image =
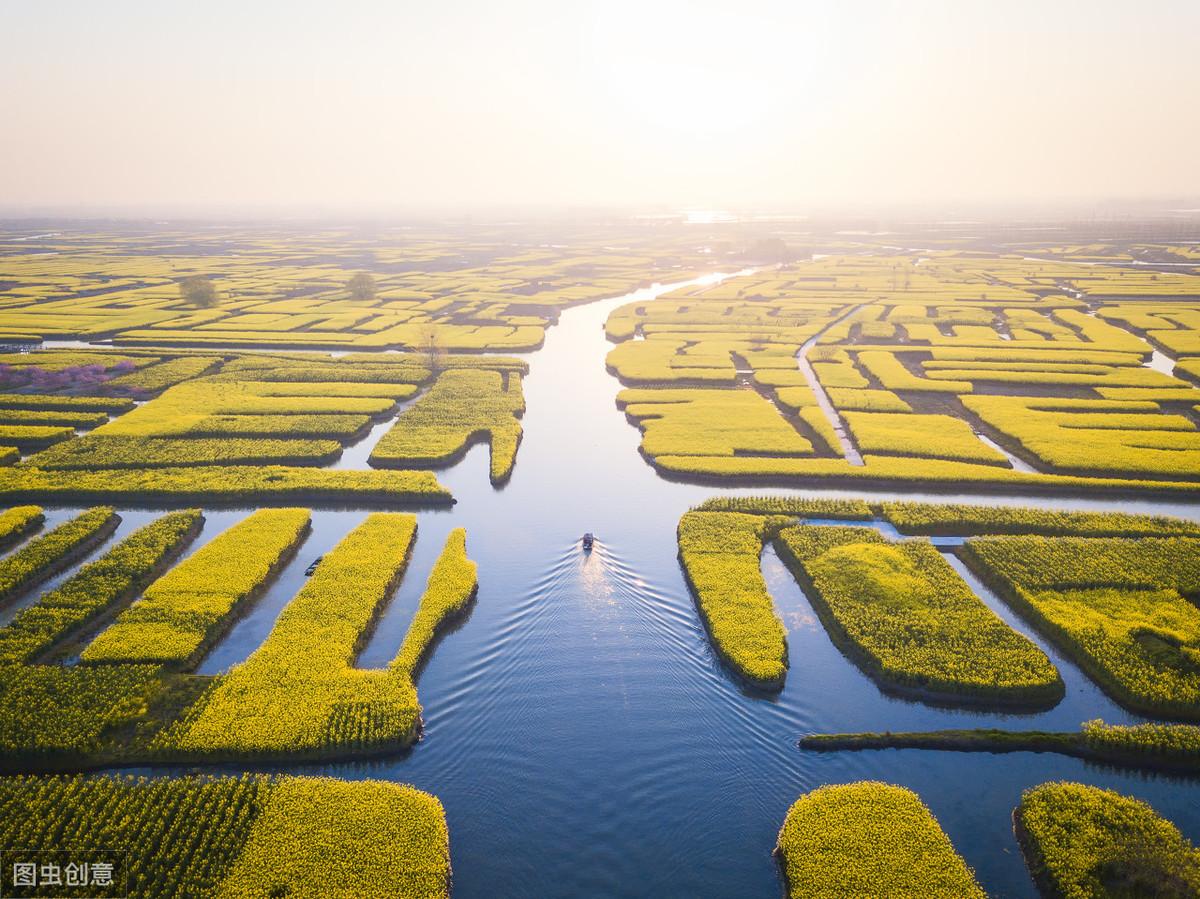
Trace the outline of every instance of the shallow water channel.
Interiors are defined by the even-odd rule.
[[[462,524],[481,574],[478,601],[466,623],[440,640],[418,683],[425,719],[425,739],[402,756],[365,762],[267,769],[410,782],[441,797],[450,823],[455,897],[776,897],[782,890],[771,851],[788,806],[801,794],[821,784],[876,778],[909,787],[921,794],[992,897],[1035,895],[1011,831],[1011,812],[1025,787],[1064,778],[1109,787],[1147,800],[1194,840],[1200,840],[1200,781],[1115,770],[1052,754],[966,754],[905,750],[818,754],[797,749],[795,739],[807,732],[985,727],[1071,729],[1087,718],[1132,721],[1058,653],[1048,649],[1067,682],[1067,696],[1055,710],[1029,716],[938,708],[885,695],[832,645],[799,587],[770,550],[762,567],[789,633],[790,672],[780,693],[760,696],[743,690],[715,659],[676,561],[675,524],[687,508],[719,492],[899,498],[894,492],[724,490],[660,479],[638,453],[639,433],[613,404],[619,384],[604,368],[606,315],[628,297],[567,309],[539,352],[529,355],[525,433],[512,480],[500,490],[489,485],[487,449],[478,446],[440,477],[459,500],[452,510],[420,512],[418,540],[408,573],[359,661],[366,667],[384,666],[395,652],[447,531]],[[223,671],[253,651],[303,580],[303,569],[357,524],[369,510],[315,511],[313,533],[281,577],[201,664],[202,673]],[[1174,514],[1200,520],[1197,505],[1112,500],[913,494],[907,498]],[[212,511],[198,546],[245,514],[245,510]],[[995,597],[983,591],[983,599],[1023,632],[1030,633]],[[597,549],[585,557],[577,545],[584,530],[597,533]],[[122,534],[154,514],[126,511]]]

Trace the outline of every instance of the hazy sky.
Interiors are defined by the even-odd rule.
[[[189,204],[408,207],[508,204],[764,204],[805,208],[831,204],[1200,195],[1200,4],[1196,0],[1125,2],[1058,0],[866,0],[823,3],[683,0],[492,0],[337,0],[5,0],[0,6],[0,206]]]

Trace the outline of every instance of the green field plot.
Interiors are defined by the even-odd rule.
[[[769,687],[781,687],[787,670],[786,633],[776,614],[760,570],[760,554],[770,526],[786,522],[786,518],[773,520],[765,516],[732,512],[708,512],[692,511],[681,518],[678,534],[680,560],[713,643],[721,657],[737,672],[749,681]]]
[[[904,534],[959,534],[976,535],[992,533],[1130,537],[1153,536],[1183,536],[1200,537],[1200,523],[1176,518],[1109,512],[1077,512],[1029,508],[905,502],[885,502],[880,504],[881,513]]]
[[[192,503],[239,506],[304,502],[337,503],[356,500],[388,505],[447,505],[454,502],[449,492],[440,485],[431,471],[339,471],[271,465],[188,466],[184,467],[44,470],[28,467],[0,469],[0,499],[11,503],[35,498],[74,503],[112,501],[118,498],[128,502],[174,505]]]
[[[790,899],[823,899],[830,896],[925,897],[940,899],[984,899],[985,894],[935,818],[917,795],[902,787],[876,782],[860,782],[846,785],[824,786],[803,796],[791,806],[779,834],[776,849]]]
[[[1013,817],[1027,864],[1044,895],[1083,899],[1090,897],[1151,896],[1179,899],[1200,894],[1200,852],[1188,842],[1174,825],[1157,814],[1150,805],[1110,790],[1075,783],[1048,783],[1025,791]]]
[[[1190,537],[1094,538],[1058,537],[977,537],[966,542],[963,556],[1012,604],[1065,650],[1121,704],[1150,715],[1200,721],[1200,611],[1193,600],[1200,592],[1200,540]]]
[[[798,743],[802,748],[815,751],[869,750],[902,748],[949,751],[1000,753],[1029,751],[1058,753],[1127,768],[1192,773],[1200,772],[1200,727],[1193,725],[1148,723],[1132,725],[1109,725],[1097,719],[1084,722],[1078,732],[1052,732],[1036,730],[964,729],[921,732],[872,732],[804,735]]]
[[[868,453],[936,458],[995,465],[1008,465],[1006,457],[981,442],[965,421],[946,415],[924,415],[886,412],[845,412],[844,417],[861,452]]]
[[[47,579],[89,551],[111,534],[120,519],[111,507],[99,507],[83,513],[31,541],[0,561],[0,607]],[[25,516],[18,513],[18,520]]]
[[[1064,688],[1054,665],[1034,644],[1008,627],[975,595],[934,548],[924,541],[888,543],[874,530],[857,527],[796,527],[784,529],[778,536],[783,557],[809,591],[814,605],[835,641],[885,687],[935,699],[1032,706],[1054,704],[1061,696]]]
[[[1033,398],[998,396],[964,397],[964,406],[1046,465],[1058,471],[1089,474],[1200,479],[1200,430],[1185,416],[1158,414],[1156,404],[1137,401]]]
[[[333,440],[247,438],[198,438],[188,439],[141,437],[96,434],[85,436],[39,453],[27,460],[30,467],[46,471],[69,469],[95,470],[99,467],[139,469],[161,467],[224,465],[322,465],[334,461],[341,454],[341,444]]]
[[[153,779],[124,777],[16,777],[0,779],[0,840],[40,861],[73,854],[89,863],[111,864],[112,884],[133,899],[171,894],[199,897],[249,897],[317,895],[335,897],[386,895],[408,899],[448,897],[450,876],[449,836],[443,809],[437,798],[411,787],[376,780],[343,781],[326,777],[190,777]]]
[[[511,474],[523,430],[519,418],[525,407],[519,374],[465,369],[444,371],[429,390],[400,414],[392,428],[377,443],[370,457],[371,464],[381,467],[422,467],[446,465],[458,458],[475,440],[487,440],[491,453],[491,481],[502,484]]]
[[[1127,647],[1114,637],[1101,643],[1109,658],[1143,655],[1135,674],[1142,681],[1156,676],[1145,665],[1164,665],[1156,690],[1160,698],[1176,689],[1190,696],[1191,621],[1198,613],[1180,594],[1195,595],[1191,562],[1167,563],[1174,553],[1190,559],[1200,526],[1187,520],[1113,513],[1053,512],[1038,509],[887,502],[873,506],[862,501],[748,496],[711,499],[684,515],[677,529],[680,561],[715,650],[738,675],[757,685],[778,689],[787,672],[786,634],[759,569],[762,547],[771,540],[801,583],[834,641],[885,689],[939,702],[1045,707],[1061,698],[1063,685],[1053,664],[1035,645],[1000,621],[929,543],[919,540],[888,541],[874,528],[848,525],[873,519],[893,522],[902,532],[929,535],[994,535],[968,541],[966,550],[976,568],[992,548],[1011,566],[1003,575],[1019,582],[1025,576],[1064,590],[1067,583],[1089,591],[1097,579],[1111,587],[1124,582],[1135,597],[1170,603],[1144,606],[1145,620],[1118,618],[1104,625],[1108,634],[1124,628]],[[1145,704],[1148,710],[1186,716],[1193,699],[1170,705]],[[818,525],[796,524],[807,519],[818,519]]]

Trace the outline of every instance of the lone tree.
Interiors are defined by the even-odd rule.
[[[364,272],[356,273],[348,282],[346,286],[351,299],[357,301],[370,301],[376,299],[376,285],[374,277],[370,273]]]
[[[180,295],[185,302],[194,306],[204,308],[211,307],[217,304],[220,298],[212,281],[204,276],[197,275],[185,278],[179,282]]]
[[[436,326],[430,325],[423,330],[419,345],[419,349],[426,368],[434,375],[443,367],[445,351],[441,346],[438,339],[438,332]]]

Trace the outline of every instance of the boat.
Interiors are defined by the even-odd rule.
[[[582,542],[582,547],[585,552],[588,552],[592,550],[594,542],[594,536],[592,532],[588,532],[583,535]]]
[[[312,576],[323,558],[323,556],[318,556],[307,568],[305,571],[305,576],[308,577]]]

